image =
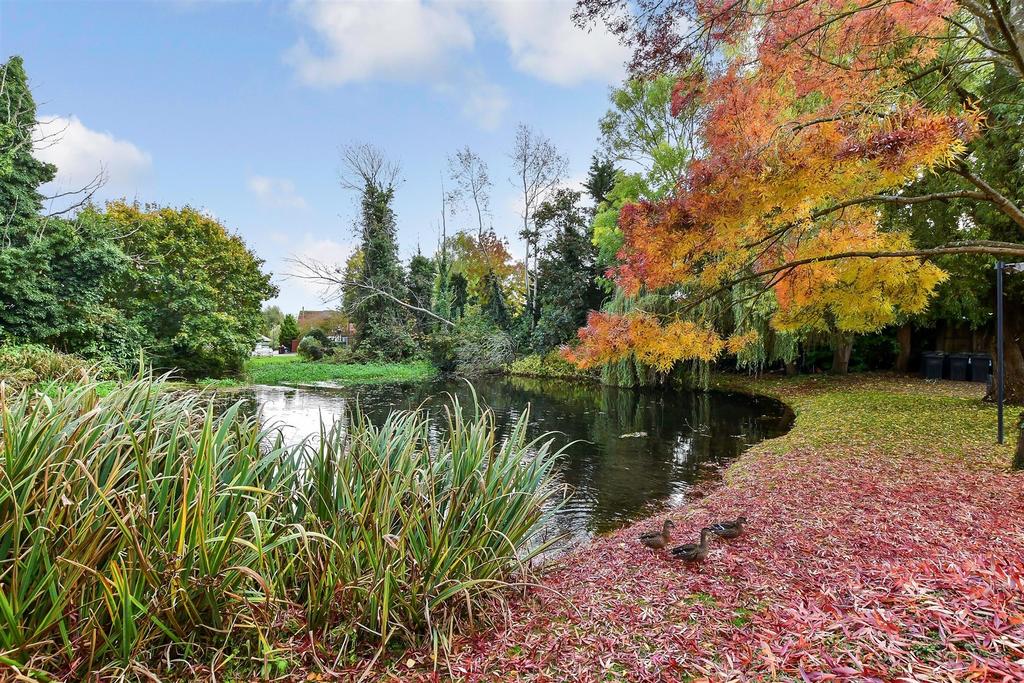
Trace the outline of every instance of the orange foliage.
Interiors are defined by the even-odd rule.
[[[927,109],[898,87],[908,68],[920,68],[936,56],[937,37],[952,6],[950,0],[884,3],[853,0],[769,0],[754,22],[722,11],[743,4],[724,0],[699,5],[731,58],[714,78],[699,70],[680,81],[673,94],[673,106],[680,112],[698,103],[697,128],[703,142],[702,154],[690,164],[673,197],[659,203],[642,202],[624,207],[619,218],[624,240],[618,267],[609,273],[628,294],[681,286],[689,292],[710,292],[742,275],[767,271],[797,260],[858,251],[900,251],[912,248],[908,235],[887,232],[879,225],[880,213],[869,204],[855,204],[834,212],[831,207],[897,189],[937,166],[953,162],[980,128],[980,117],[972,111],[938,112]],[[854,332],[875,329],[893,321],[898,312],[922,311],[943,272],[915,258],[857,259],[818,262],[764,275],[762,282],[774,292],[780,306],[772,325],[785,330],[834,328]],[[714,358],[725,347],[720,337],[694,323],[659,322],[640,314],[614,321],[593,316],[572,355],[584,366],[622,356],[624,346],[662,368],[681,358]]]

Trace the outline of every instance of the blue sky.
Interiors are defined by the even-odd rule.
[[[491,204],[495,229],[509,238],[512,254],[519,255],[516,194],[509,182],[509,156],[516,124],[523,121],[550,137],[570,160],[570,180],[582,179],[597,144],[598,120],[607,108],[608,87],[622,80],[625,53],[612,37],[598,30],[588,34],[570,25],[571,3],[512,0],[489,2],[198,2],[59,2],[4,0],[0,5],[0,53],[23,55],[45,128],[62,131],[59,142],[37,152],[60,166],[59,188],[82,185],[102,167],[109,178],[99,198],[124,197],[145,202],[202,207],[241,235],[273,272],[281,293],[277,301],[286,311],[321,307],[317,290],[309,285],[286,277],[289,256],[342,261],[353,245],[354,196],[338,187],[338,146],[353,142],[373,143],[401,162],[404,179],[395,201],[402,255],[435,248],[441,179],[451,153],[467,144],[487,161],[494,186]],[[469,227],[469,215],[455,218],[455,227]]]

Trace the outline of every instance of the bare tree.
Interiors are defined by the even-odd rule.
[[[394,188],[399,181],[401,167],[399,163],[389,159],[381,149],[368,143],[353,143],[340,148],[339,153],[343,165],[339,175],[339,184],[344,189],[363,192],[368,186],[383,190]]]
[[[455,156],[448,159],[449,169],[449,174],[455,185],[454,189],[449,194],[449,201],[453,207],[464,202],[468,205],[471,201],[476,214],[478,225],[478,239],[484,234],[484,215],[489,213],[490,190],[491,184],[486,163],[483,159],[467,146],[456,152]]]
[[[520,123],[517,128],[513,150],[510,156],[513,163],[514,175],[509,179],[512,185],[522,192],[522,230],[520,234],[525,239],[526,250],[524,262],[524,284],[527,307],[531,310],[535,310],[537,285],[535,278],[531,283],[530,264],[531,254],[536,262],[540,234],[535,228],[534,213],[549,193],[557,187],[567,173],[568,161],[548,138],[525,124]]]

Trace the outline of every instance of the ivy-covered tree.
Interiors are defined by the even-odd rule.
[[[42,215],[43,198],[38,188],[55,177],[56,168],[33,157],[33,138],[36,121],[36,108],[21,57],[13,57],[0,67],[0,341],[32,341],[89,357],[110,359],[124,366],[136,360],[143,341],[138,331],[118,311],[110,286],[130,264],[119,245],[118,233],[88,213],[70,218]]]
[[[505,331],[509,330],[512,320],[512,314],[507,304],[501,283],[494,272],[489,272],[484,279],[480,304],[482,315],[499,329]]]
[[[360,192],[360,212],[358,228],[363,263],[361,273],[355,282],[364,290],[351,310],[352,321],[356,326],[355,352],[362,358],[374,360],[401,360],[411,356],[415,348],[410,330],[411,322],[408,310],[402,303],[406,298],[406,279],[398,254],[395,219],[392,204],[399,172],[398,166],[388,160],[380,150],[368,145],[354,145],[343,149],[342,156],[346,171],[342,178],[342,186]]]

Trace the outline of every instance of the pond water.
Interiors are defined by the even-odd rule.
[[[494,411],[498,428],[505,434],[529,404],[529,439],[553,431],[555,449],[570,443],[557,468],[557,477],[572,490],[571,499],[553,515],[551,532],[581,540],[618,527],[663,508],[685,502],[694,485],[719,477],[723,467],[751,444],[785,433],[792,423],[792,413],[781,403],[769,398],[722,392],[683,392],[621,389],[585,383],[515,377],[476,378],[472,383],[481,401]],[[319,420],[331,421],[348,412],[357,400],[364,413],[374,421],[381,420],[392,410],[422,407],[436,411],[449,401],[448,394],[456,394],[464,406],[473,404],[470,389],[466,381],[438,381],[414,384],[392,384],[352,388],[320,388],[256,387],[245,392],[251,407],[260,411],[262,421],[282,426],[287,441],[294,442],[319,431]]]

